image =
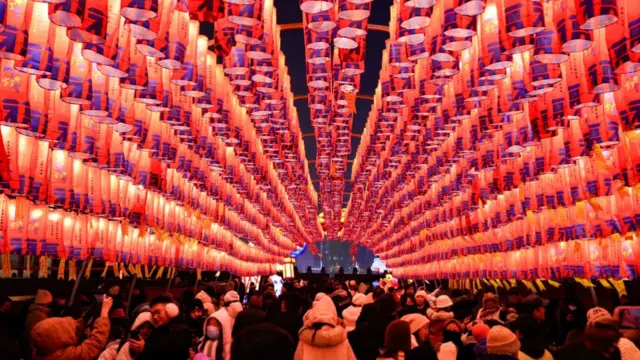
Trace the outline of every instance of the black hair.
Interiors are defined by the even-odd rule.
[[[165,295],[160,295],[152,299],[149,305],[152,307],[155,305],[160,304],[166,304],[173,303],[172,299],[169,297]]]
[[[296,293],[292,292],[293,293],[285,293],[281,295],[281,301],[285,304],[287,313],[295,314],[299,314],[302,308],[302,303],[300,295]]]
[[[287,332],[286,332],[272,323],[252,325],[239,332],[232,343],[231,360],[269,360],[273,359],[284,360],[293,360],[295,352],[294,344]]]

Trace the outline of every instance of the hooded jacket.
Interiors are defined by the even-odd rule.
[[[31,333],[32,330],[35,325],[44,320],[49,318],[50,309],[48,306],[34,303],[29,306],[24,328],[24,338],[26,341],[26,345],[28,349],[30,349]]]
[[[356,360],[355,356],[347,339],[347,332],[342,326],[338,325],[337,311],[331,299],[327,297],[323,297],[316,303],[312,309],[308,319],[299,333],[299,341],[294,358],[296,360],[320,360],[325,359]]]
[[[33,360],[92,360],[98,357],[106,345],[110,328],[110,322],[108,318],[104,317],[100,317],[95,321],[93,330],[84,342],[79,344],[76,333],[77,321],[70,317],[52,318],[41,321],[33,327],[31,334],[31,343],[34,350]]]
[[[140,328],[143,324],[147,322],[152,323],[151,312],[141,312],[136,318],[130,330],[136,330]],[[117,360],[133,360],[133,357],[130,351],[130,344],[128,340],[120,349],[117,354],[115,358]]]
[[[224,360],[230,360],[231,356],[232,334],[233,327],[235,322],[235,318],[240,311],[242,311],[242,306],[239,302],[235,302],[228,306],[229,307],[224,307],[215,312],[212,316],[216,318],[220,323],[222,327],[223,337],[223,344],[224,348],[223,352]],[[240,308],[237,308],[239,304]]]
[[[218,360],[222,360],[216,357],[218,353],[217,350],[219,346],[225,346],[218,340],[212,340],[207,338],[207,324],[209,319],[214,318],[221,324],[223,323],[221,319],[222,313],[219,311],[209,316],[204,322],[203,329],[203,337],[198,348],[199,352],[196,356],[197,359]],[[223,347],[222,354],[222,358],[225,359],[230,358],[230,354],[225,353],[226,348]],[[222,338],[223,344],[226,340],[223,326],[222,334]]]
[[[192,343],[192,335],[188,327],[180,322],[178,317],[179,313],[177,312],[167,324],[156,327],[145,341],[144,349],[137,359],[140,360],[156,360],[160,359],[187,360],[189,357],[189,350]]]

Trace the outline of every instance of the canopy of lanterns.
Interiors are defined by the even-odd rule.
[[[397,276],[435,278],[554,278],[575,276],[634,277],[640,264],[640,242],[635,235],[640,226],[640,105],[640,8],[635,0],[396,0],[391,10],[390,33],[372,109],[353,165],[351,193],[341,237],[373,248]]]
[[[240,275],[269,274],[293,250],[322,236],[317,216],[318,196],[312,187],[287,72],[279,46],[279,33],[272,0],[241,1],[131,0],[0,0],[0,188],[0,249],[3,254],[18,254],[78,260],[92,258],[123,263],[194,267],[206,270],[228,270]],[[200,21],[216,21],[215,40],[199,35]]]

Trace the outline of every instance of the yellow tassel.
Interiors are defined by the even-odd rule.
[[[65,267],[66,262],[66,258],[62,258],[61,260],[60,258],[60,263],[59,265],[57,279],[64,279]]]
[[[26,271],[25,269],[26,274],[26,278],[30,278],[31,276],[31,255],[26,255],[25,257]]]
[[[198,281],[201,281],[202,279],[201,273],[201,269],[197,268],[199,269],[196,269],[196,276]]]
[[[92,265],[93,261],[93,258],[91,257],[90,256],[89,261],[85,270],[85,275],[84,273],[85,279],[89,279],[91,274]]]
[[[561,283],[559,283],[553,280],[547,280],[548,284],[557,288],[559,288],[561,285]]]
[[[72,280],[77,281],[77,276],[76,261],[72,259],[70,260],[69,261],[69,276],[68,280],[70,281]]]
[[[139,278],[143,278],[142,275],[141,266],[142,265],[138,264],[136,266],[136,273],[138,277]]]
[[[144,276],[145,274],[144,278],[148,279],[150,275],[149,271],[148,266],[146,263],[144,266]]]
[[[2,254],[2,277],[5,278],[10,278],[12,270],[11,272],[10,254]]]
[[[158,271],[156,275],[156,279],[161,279],[163,274],[164,268],[164,266],[161,266]]]
[[[110,262],[105,262],[105,266],[103,272],[101,273],[100,278],[105,278],[111,264]]]
[[[618,280],[614,280],[613,278],[609,278],[609,280],[613,285],[618,293],[619,297],[624,296],[622,295],[627,295],[627,292],[625,287],[624,282],[622,279]]]
[[[604,279],[598,279],[599,283],[602,285],[607,289],[613,289],[612,285],[606,280]]]
[[[46,278],[48,277],[49,267],[49,259],[45,256],[40,256],[39,259],[39,267],[38,278]]]
[[[535,280],[536,286],[537,284],[541,292],[542,291],[546,291],[546,288],[540,279],[537,279]]]

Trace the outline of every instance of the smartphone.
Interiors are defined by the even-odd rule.
[[[630,330],[640,330],[640,306],[621,306],[615,309],[615,317],[619,320],[620,328]]]

